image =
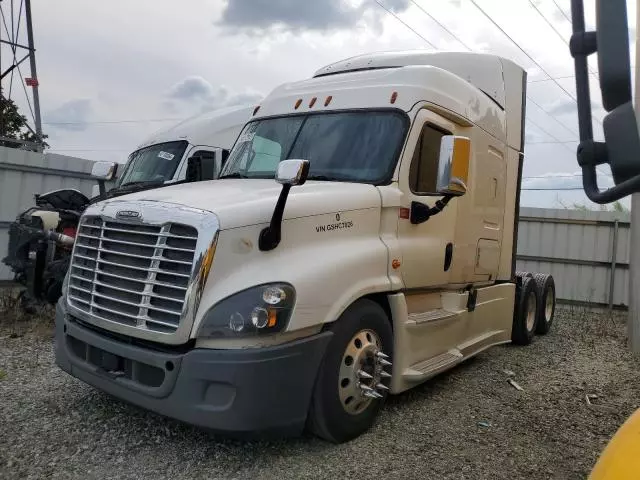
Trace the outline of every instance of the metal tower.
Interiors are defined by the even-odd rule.
[[[42,151],[44,143],[42,131],[38,87],[38,79],[37,75],[30,0],[0,0],[0,87],[5,98],[11,100],[19,98],[28,106],[29,112],[21,112],[28,118],[27,127],[37,139],[35,143],[2,138],[0,140],[10,140],[15,143],[19,143],[25,148]],[[22,64],[28,60],[29,66],[27,71]],[[0,126],[3,120],[0,114]],[[28,72],[28,77],[24,74]]]

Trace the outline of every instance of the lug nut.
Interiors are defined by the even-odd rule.
[[[366,391],[364,394],[366,397],[378,399],[383,397],[382,395],[375,391],[371,390],[372,391]]]

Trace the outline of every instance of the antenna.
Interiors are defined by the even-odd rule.
[[[31,150],[42,151],[44,146],[41,119],[38,87],[39,83],[37,75],[31,8],[31,0],[0,0],[0,86],[3,97],[9,100],[14,100],[17,96],[26,101],[29,112],[24,112],[27,119],[27,128],[35,138],[35,142],[0,137],[0,141],[6,141],[21,144],[23,148]],[[23,75],[26,71],[23,64],[28,60],[29,64],[28,76]],[[0,127],[4,126],[5,119],[0,114]]]

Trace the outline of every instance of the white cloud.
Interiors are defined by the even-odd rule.
[[[91,99],[74,99],[66,102],[46,114],[49,124],[54,128],[73,131],[83,131],[87,128],[87,124],[93,112],[92,102]]]
[[[212,85],[200,76],[191,76],[184,79],[173,86],[171,88],[167,96],[175,99],[188,101],[195,100],[202,100],[213,95],[213,89]]]
[[[342,0],[315,0],[311,1],[289,0],[226,0],[222,14],[217,24],[226,29],[239,31],[252,35],[263,35],[277,31],[286,31],[297,32],[310,30],[323,32],[350,28],[361,22],[366,13],[373,11],[377,16],[383,15],[374,0],[356,3]],[[410,4],[409,0],[386,0],[386,7],[394,11],[402,11],[407,9]]]
[[[190,110],[208,111],[214,109],[239,105],[257,103],[265,96],[261,93],[251,89],[239,92],[230,91],[227,87],[223,85],[216,88],[211,85],[207,80],[199,76],[188,76],[171,87],[166,95],[167,99],[163,104],[168,111],[177,112],[185,109]]]

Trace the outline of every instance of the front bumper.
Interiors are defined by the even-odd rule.
[[[124,339],[82,325],[67,314],[63,296],[56,306],[55,356],[58,366],[73,376],[97,388],[126,401],[178,420],[217,431],[245,436],[253,433],[295,435],[303,432],[316,374],[332,332],[325,332],[296,341],[272,347],[236,350],[192,349],[181,353],[132,344]]]

